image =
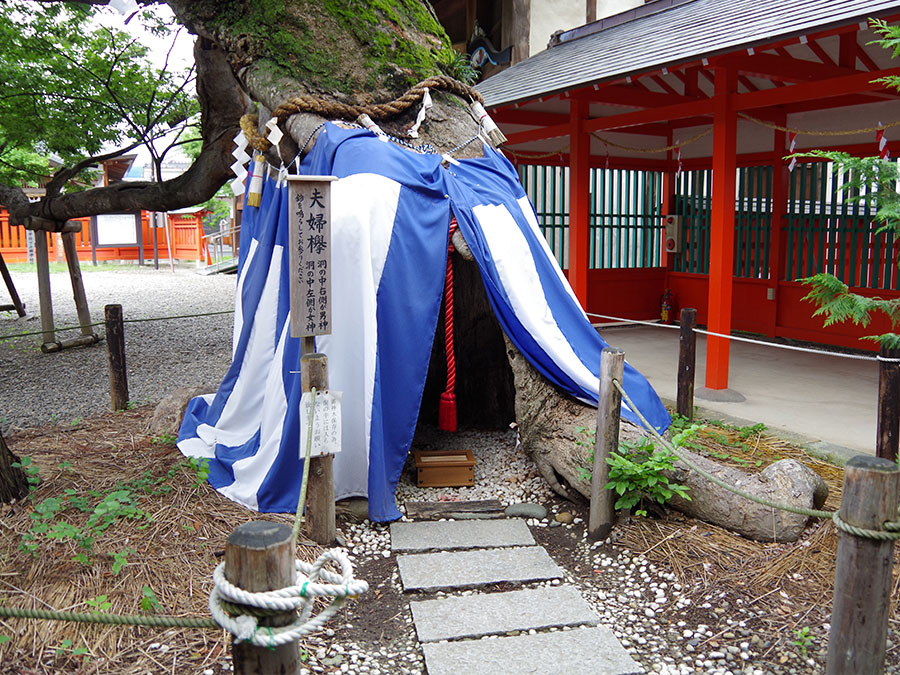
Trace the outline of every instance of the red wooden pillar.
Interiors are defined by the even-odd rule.
[[[589,242],[590,196],[590,134],[584,130],[584,122],[588,116],[588,102],[572,98],[570,112],[570,164],[569,187],[569,229],[568,280],[583,308],[587,310],[587,282]]]
[[[709,331],[725,334],[731,333],[732,289],[734,261],[734,225],[736,158],[736,114],[730,97],[736,90],[736,73],[729,68],[717,67],[715,71],[713,173],[711,216],[708,316]],[[707,344],[706,377],[706,387],[710,389],[724,389],[728,388],[729,353],[730,343],[728,339],[709,336]]]
[[[665,246],[665,216],[674,214],[676,185],[675,184],[675,172],[672,168],[675,153],[671,150],[667,152],[667,164],[662,176],[660,213],[664,217],[659,220],[661,230],[659,239],[661,248],[660,265],[666,269],[664,284],[664,290],[669,287],[669,274],[674,268],[674,255],[668,253]],[[671,128],[667,132],[666,141],[667,145],[672,146],[674,135]]]
[[[782,236],[786,216],[789,173],[783,157],[787,154],[786,133],[775,129],[774,134],[772,164],[773,168],[772,183],[772,210],[769,243],[769,262],[767,290],[767,307],[766,334],[770,337],[775,337],[777,328],[778,286],[784,272]],[[786,125],[786,114],[782,111],[774,121],[782,127]]]

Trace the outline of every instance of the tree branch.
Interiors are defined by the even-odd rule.
[[[197,69],[197,92],[201,107],[202,147],[200,154],[192,165],[184,174],[162,183],[120,182],[108,187],[94,189],[78,193],[49,196],[37,203],[29,203],[22,192],[8,187],[0,187],[0,202],[7,205],[13,222],[18,223],[28,216],[37,216],[56,221],[102,213],[141,210],[165,211],[195,205],[209,199],[232,175],[229,167],[232,161],[233,137],[238,133],[240,116],[250,111],[250,101],[239,85],[222,51],[206,40],[198,40],[194,52]]]

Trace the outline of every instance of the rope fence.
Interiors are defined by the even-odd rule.
[[[693,332],[700,334],[768,347],[849,359],[875,362],[900,363],[900,359],[881,356],[870,356],[823,350],[805,347],[777,343],[729,334],[725,334],[694,327]],[[593,313],[585,313],[590,317],[595,317],[615,321],[626,324],[645,325],[660,328],[680,330],[680,326],[672,324],[663,324],[655,321],[639,320]]]
[[[229,314],[234,314],[234,309],[202,313],[142,318],[123,319],[123,323],[133,323],[163,321]],[[44,334],[47,331],[41,330],[32,331],[0,336],[0,342],[12,339],[32,336]],[[101,321],[77,326],[54,327],[54,331],[59,332],[63,331],[82,330],[80,329],[105,325],[105,321]]]

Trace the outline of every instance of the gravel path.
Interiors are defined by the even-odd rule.
[[[0,429],[32,427],[54,422],[65,423],[107,410],[110,406],[106,344],[102,342],[92,347],[72,348],[56,354],[44,354],[39,350],[40,335],[0,341]],[[130,399],[136,402],[156,402],[178,386],[203,385],[217,386],[230,364],[233,318],[228,314],[175,320],[125,324],[126,360]],[[236,275],[199,276],[193,269],[177,268],[174,274],[162,266],[159,271],[130,265],[101,265],[98,269],[83,263],[84,285],[93,321],[103,321],[105,304],[122,304],[125,320],[233,310]],[[40,330],[37,278],[35,272],[12,272],[15,285],[26,306],[27,316],[20,318],[13,312],[0,312],[0,336]],[[68,274],[56,273],[50,275],[56,326],[78,325]],[[6,287],[0,283],[0,304],[8,302]],[[77,330],[58,334],[62,338],[77,336]],[[102,335],[104,326],[97,326],[94,331]]]

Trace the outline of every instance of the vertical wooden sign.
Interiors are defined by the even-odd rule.
[[[288,176],[289,201],[290,245],[289,263],[291,271],[290,294],[291,320],[291,337],[306,337],[331,334],[331,237],[330,184],[336,176]]]

